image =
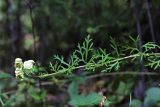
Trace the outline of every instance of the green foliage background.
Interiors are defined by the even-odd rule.
[[[160,19],[159,21],[160,14],[159,12],[160,4],[159,0],[0,0],[0,83],[0,106],[7,107],[36,107],[34,106],[43,107],[69,107],[69,105],[76,106],[100,106],[101,101],[105,97],[104,105],[114,107],[139,107],[143,105],[146,107],[159,106],[159,74],[158,74],[160,63],[159,59]],[[33,72],[27,72],[27,78],[23,82],[15,79],[14,74],[14,60],[16,57],[20,57],[24,60],[32,59],[36,61],[36,67]],[[143,77],[141,74],[142,65],[145,65],[144,69],[145,73]],[[138,82],[142,80],[142,84]]]

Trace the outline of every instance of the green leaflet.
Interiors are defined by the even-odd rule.
[[[10,78],[13,77],[9,74],[2,72],[0,72],[0,79]]]
[[[73,99],[70,99],[72,100],[68,103],[71,105],[78,106],[88,106],[99,105],[100,101],[101,103],[102,96],[101,96],[96,93],[90,93],[90,94],[86,96],[82,95],[75,95]]]
[[[160,88],[158,87],[153,87],[149,89],[146,91],[146,96],[144,102],[144,106],[147,107],[151,107],[156,106],[156,105],[160,100]]]
[[[79,85],[84,83],[85,82],[85,78],[80,77],[76,77],[78,78],[75,78],[71,84],[69,85],[68,92],[70,96],[70,99],[69,104],[75,106],[86,106],[86,107],[90,106],[99,105],[103,98],[104,97],[94,92],[92,93],[90,93],[87,95],[86,96],[81,94],[78,94],[78,87]],[[105,101],[104,103],[105,107],[109,107],[110,102],[106,100]]]
[[[131,101],[131,107],[139,107],[143,104],[142,103],[140,100],[134,99]]]

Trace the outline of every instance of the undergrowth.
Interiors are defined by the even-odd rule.
[[[43,79],[52,78],[52,81],[69,79],[72,78],[72,82],[69,86],[68,91],[70,97],[70,101],[69,104],[72,105],[76,106],[85,107],[97,105],[104,106],[108,107],[112,102],[109,101],[105,96],[101,95],[98,94],[94,92],[90,93],[87,95],[79,94],[78,91],[78,87],[80,84],[84,84],[85,80],[85,77],[99,75],[104,75],[108,74],[113,71],[118,73],[121,69],[125,70],[129,69],[124,67],[128,64],[129,64],[133,66],[137,66],[134,68],[139,71],[139,72],[135,72],[133,73],[142,74],[146,72],[140,72],[140,71],[140,68],[144,66],[147,68],[151,68],[155,70],[159,68],[160,66],[160,53],[156,53],[156,50],[160,49],[160,46],[152,42],[150,42],[143,44],[140,48],[138,45],[139,39],[138,37],[135,39],[130,36],[129,39],[130,37],[129,43],[124,43],[121,45],[117,44],[117,42],[115,39],[111,38],[110,44],[111,48],[110,50],[106,50],[101,48],[95,48],[92,40],[90,36],[87,36],[82,44],[78,44],[77,48],[76,49],[69,57],[70,58],[65,58],[62,56],[58,55],[54,55],[54,59],[49,65],[50,70],[46,69],[41,69],[40,71],[40,67],[33,66],[33,62],[27,65],[30,69],[26,68],[24,69],[23,65],[21,65],[19,69],[17,69],[21,79],[22,80],[26,77]],[[128,87],[129,91],[130,90],[132,85],[128,86],[125,86],[125,83],[121,82],[120,83],[120,87]],[[76,78],[72,75],[77,75]],[[19,73],[22,72],[24,73]]]
[[[91,37],[89,36],[87,36],[82,44],[83,45],[78,44],[77,48],[66,61],[63,56],[55,55],[54,54],[54,59],[53,64],[51,61],[50,64],[50,70],[52,71],[51,73],[43,72],[39,72],[38,76],[37,74],[36,76],[40,78],[46,78],[46,77],[62,75],[71,74],[78,69],[85,69],[83,70],[89,73],[93,73],[97,71],[95,70],[100,68],[102,73],[106,72],[117,71],[120,69],[121,65],[126,65],[124,64],[130,63],[135,64],[133,63],[138,62],[137,64],[139,64],[142,62],[144,62],[144,66],[154,68],[152,69],[157,69],[160,65],[160,60],[159,62],[160,54],[160,53],[156,53],[154,52],[155,50],[160,48],[160,46],[159,46],[152,42],[149,42],[143,45],[142,46],[142,50],[141,52],[138,46],[138,44],[139,38],[133,39],[130,35],[130,38],[132,46],[129,46],[128,44],[121,46],[117,45],[115,40],[112,37],[111,40],[111,45],[112,50],[110,53],[105,50],[100,48],[96,49],[93,47],[93,43]]]

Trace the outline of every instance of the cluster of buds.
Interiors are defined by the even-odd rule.
[[[24,78],[24,70],[23,69],[31,70],[33,67],[35,62],[32,60],[24,61],[24,64],[21,58],[17,58],[16,57],[14,66],[15,68],[15,75],[17,79],[23,80]]]

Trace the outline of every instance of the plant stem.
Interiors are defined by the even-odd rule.
[[[4,107],[4,102],[3,102],[1,97],[0,96],[0,100],[2,107]]]
[[[139,53],[131,55],[124,57],[118,58],[114,60],[109,61],[105,63],[97,64],[96,65],[94,64],[89,65],[92,67],[99,67],[103,66],[107,64],[113,63],[119,61],[121,61],[127,59],[139,57],[143,55],[144,56],[156,55],[160,55],[160,53]],[[87,66],[85,65],[80,65],[82,66],[73,67],[60,70],[54,73],[49,74],[45,74],[37,77],[43,78],[51,76],[56,76],[54,75],[62,74],[68,71],[69,70],[73,70],[81,68],[85,68]]]

